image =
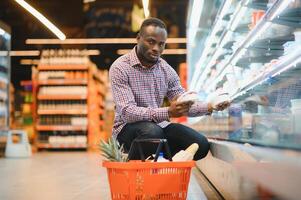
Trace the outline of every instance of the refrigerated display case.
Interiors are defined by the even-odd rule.
[[[0,132],[7,131],[9,127],[9,95],[10,73],[10,58],[9,54],[10,48],[11,38],[10,29],[7,25],[0,21]]]
[[[11,39],[10,30],[10,28],[5,24],[1,21],[0,22],[0,155],[1,157],[4,152],[4,147],[5,149],[7,131],[9,130],[9,101],[10,74],[10,55],[9,57]]]
[[[202,18],[197,22],[198,26],[192,26],[192,21],[198,21],[193,15],[195,1],[190,1],[188,24],[188,43],[189,89],[198,92],[202,101],[211,101],[212,97],[218,98],[220,94],[227,94],[231,101],[231,105],[227,110],[220,112],[215,112],[210,116],[201,117],[191,121],[190,125],[206,135],[211,140],[211,153],[215,159],[225,161],[230,165],[224,165],[213,159],[207,159],[208,163],[214,163],[215,167],[219,166],[231,174],[226,179],[210,172],[205,160],[198,165],[213,181],[227,199],[240,199],[242,194],[247,200],[260,196],[260,190],[258,185],[262,186],[273,195],[282,198],[296,199],[300,195],[300,191],[296,190],[292,193],[290,189],[301,183],[295,180],[301,170],[300,156],[301,144],[301,16],[301,0],[248,0],[202,1],[202,14],[211,6],[211,18]],[[246,187],[233,189],[235,184],[242,181]],[[278,185],[273,185],[270,181],[283,182]],[[286,166],[281,166],[280,161]],[[213,15],[215,20],[211,21]]]

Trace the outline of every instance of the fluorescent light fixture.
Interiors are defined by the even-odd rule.
[[[36,50],[24,50],[20,51],[11,51],[9,52],[9,56],[38,56],[40,55],[40,51]],[[8,51],[0,51],[0,56],[6,56],[8,55]]]
[[[38,65],[40,62],[40,60],[38,59],[21,59],[20,62],[21,65]]]
[[[269,18],[271,20],[272,20],[280,14],[292,1],[293,0],[284,0],[279,3],[280,4],[276,10]]]
[[[0,35],[4,35],[5,33],[5,31],[4,30],[0,28]]]
[[[148,18],[150,14],[149,9],[149,0],[142,0],[143,7],[145,18]]]
[[[26,51],[12,51],[10,52],[10,56],[38,56],[40,55],[40,51],[36,50],[30,50]]]
[[[52,32],[61,40],[65,40],[66,38],[66,36],[52,23],[44,16],[38,11],[29,4],[23,0],[15,0],[18,4],[24,8],[30,13],[34,16],[42,23]]]
[[[83,0],[84,5],[86,3],[91,3],[97,1],[95,0]]]
[[[189,31],[189,39],[193,42],[197,32],[201,15],[203,8],[204,0],[194,0],[193,2],[191,15],[190,16],[190,23],[188,31]]]
[[[40,56],[40,51],[38,50],[21,50],[19,51],[10,51],[9,55],[12,56]],[[100,55],[101,52],[99,50],[95,49],[85,50],[85,55],[93,56]],[[6,56],[8,55],[8,51],[0,51],[0,56]]]
[[[166,49],[163,51],[163,55],[183,55],[187,53],[187,50],[185,49]],[[118,49],[117,52],[118,55],[123,55],[131,51],[133,49]]]
[[[72,39],[59,40],[57,39],[26,39],[25,43],[28,44],[136,44],[137,42],[136,38],[74,38]],[[166,42],[167,43],[178,43],[178,44],[182,43],[186,43],[186,38],[168,38]]]

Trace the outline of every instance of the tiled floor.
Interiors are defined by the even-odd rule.
[[[28,159],[12,159],[0,158],[0,200],[110,200],[110,195],[109,188],[107,180],[106,171],[101,165],[101,158],[98,153],[75,152],[43,152],[34,154],[32,158]],[[207,199],[197,182],[195,176],[192,174],[189,189],[188,200],[203,200]]]

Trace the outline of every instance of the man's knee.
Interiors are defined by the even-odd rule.
[[[140,131],[140,136],[138,137],[143,138],[164,138],[164,133],[161,127],[156,124],[152,122],[141,122],[142,127]]]

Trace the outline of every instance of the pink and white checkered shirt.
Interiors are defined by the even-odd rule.
[[[150,68],[143,67],[140,62],[135,51],[136,47],[128,53],[118,58],[112,65],[109,72],[112,92],[116,109],[113,131],[113,137],[117,137],[118,134],[124,126],[125,124],[140,121],[153,121],[163,128],[170,124],[168,113],[168,107],[161,107],[165,96],[170,100],[179,95],[185,92],[180,83],[179,77],[173,68],[164,60],[160,58],[157,63]],[[208,112],[207,103],[197,102],[192,105],[188,115],[190,117],[203,115]]]

